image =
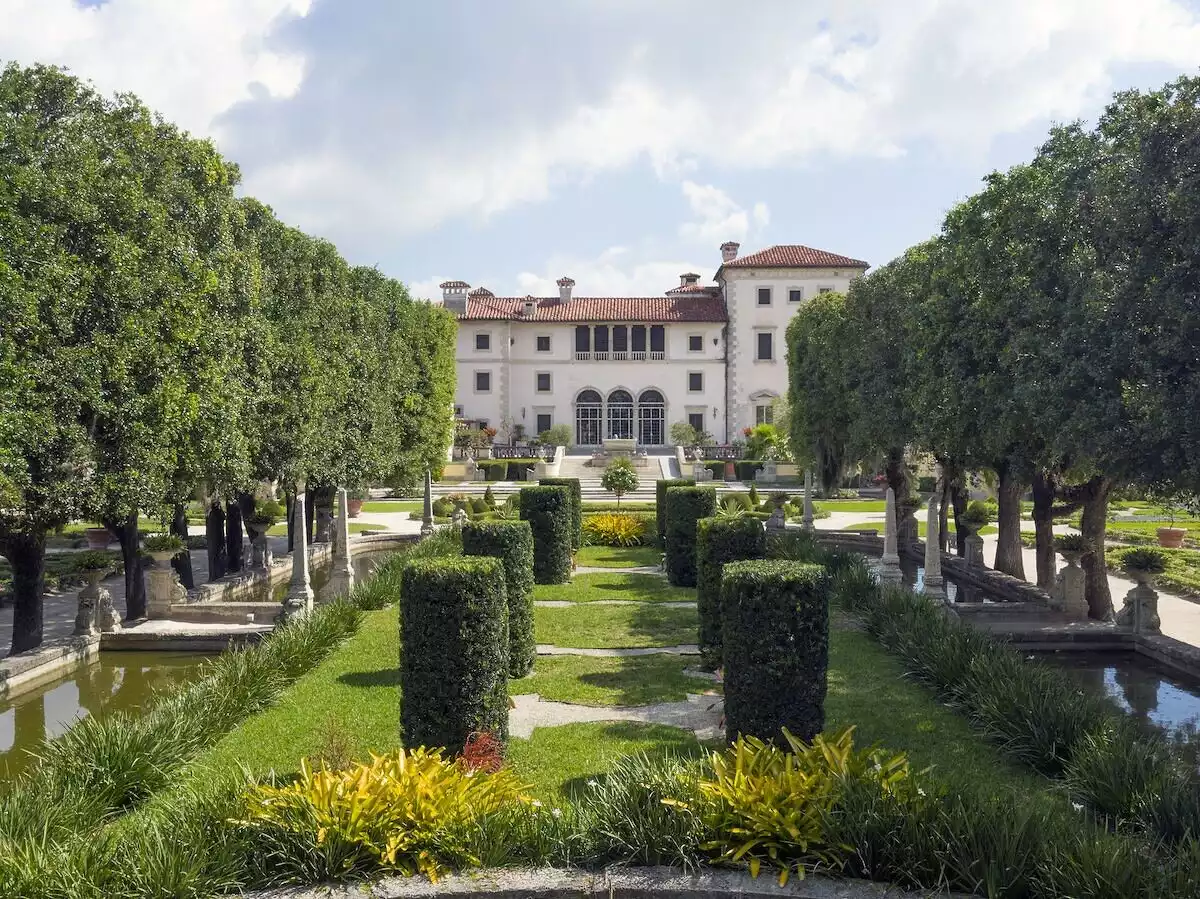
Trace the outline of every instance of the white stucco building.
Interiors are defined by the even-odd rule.
[[[695,272],[681,275],[679,285],[656,297],[576,297],[572,278],[559,279],[559,297],[496,297],[488,289],[453,280],[441,284],[444,305],[459,316],[456,415],[498,428],[507,420],[533,435],[561,422],[571,426],[575,446],[598,446],[607,438],[632,438],[645,448],[669,445],[669,425],[684,420],[710,433],[720,443],[735,439],[743,428],[770,419],[772,402],[787,392],[785,329],[796,308],[822,291],[843,291],[869,267],[864,261],[799,245],[779,245],[739,258],[737,242],[721,245],[722,262],[711,285],[703,285]]]

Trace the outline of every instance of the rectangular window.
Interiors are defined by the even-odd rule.
[[[770,306],[772,303],[772,289],[769,287],[759,287],[757,293],[757,304],[760,306]]]
[[[612,329],[612,348],[614,352],[628,352],[628,330],[627,326],[621,325],[615,325]]]
[[[632,352],[645,352],[647,348],[646,339],[646,327],[643,325],[634,325],[631,329]]]
[[[536,350],[539,352],[551,352],[551,339],[549,335],[538,335],[536,338]]]
[[[491,388],[490,372],[486,371],[477,371],[475,374],[475,391],[478,393],[489,393]]]
[[[703,352],[703,335],[688,335],[688,352]]]
[[[773,412],[774,406],[771,404],[760,404],[756,406],[756,425],[769,424],[773,424]]]
[[[756,359],[762,361],[769,360],[773,360],[773,333],[769,332],[758,332],[756,336],[756,346],[757,350]]]
[[[536,390],[540,393],[547,393],[551,391],[551,375],[547,372],[540,372],[536,374]]]
[[[834,288],[829,286],[823,286],[818,288],[818,294],[826,294],[834,292]]]
[[[594,351],[598,353],[609,351],[609,330],[608,326],[601,325],[593,328]]]
[[[699,433],[704,432],[704,414],[695,412],[691,413],[688,413],[688,424]]]
[[[665,328],[660,325],[650,327],[650,352],[665,352]]]
[[[694,393],[703,392],[703,373],[699,372],[688,372],[688,391]]]
[[[537,432],[539,435],[549,430],[552,426],[552,415],[549,413],[538,413],[536,417],[536,424]]]
[[[789,303],[798,303],[803,301],[803,288],[790,288],[788,294]]]
[[[576,353],[585,353],[590,352],[591,346],[590,342],[591,338],[590,328],[585,325],[576,326]]]
[[[475,349],[478,351],[490,351],[490,333],[475,333]]]

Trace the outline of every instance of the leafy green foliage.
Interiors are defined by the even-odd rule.
[[[698,521],[696,537],[697,596],[699,620],[699,647],[703,663],[710,671],[721,667],[722,657],[721,622],[721,582],[723,566],[728,562],[764,558],[766,553],[766,534],[763,525],[755,518],[705,518]]]
[[[601,479],[601,486],[616,495],[618,506],[623,495],[637,490],[639,486],[639,479],[631,461],[624,458],[617,458],[607,465]]]
[[[543,584],[565,583],[570,579],[571,567],[572,499],[571,488],[566,486],[537,486],[523,488],[520,493],[520,519],[529,522],[534,538],[534,583]]]
[[[524,677],[532,671],[536,656],[536,648],[533,632],[533,568],[534,546],[532,532],[528,523],[523,521],[466,523],[461,532],[464,556],[489,556],[497,558],[503,563],[508,607],[509,655],[509,676],[516,678]]]
[[[656,523],[656,533],[660,546],[665,547],[666,523],[666,491],[672,487],[695,486],[695,479],[679,478],[681,479],[663,479],[656,481],[656,501],[655,505]]]
[[[669,582],[675,586],[695,586],[697,580],[695,548],[697,523],[700,519],[712,517],[716,509],[716,494],[714,488],[687,486],[678,486],[665,489],[665,533],[666,565]]]
[[[584,519],[583,537],[585,545],[591,546],[626,547],[643,545],[647,535],[647,522],[639,515],[615,512],[591,514]]]
[[[538,435],[542,443],[558,447],[556,446],[570,447],[572,440],[572,434],[570,425],[564,423],[560,423],[555,425]]]
[[[721,596],[726,725],[726,734],[731,741],[740,735],[757,737],[768,742],[781,743],[784,728],[807,741],[823,730],[829,633],[829,576],[823,567],[793,561],[732,561],[723,568]]]
[[[1166,554],[1159,550],[1151,548],[1134,548],[1124,552],[1121,558],[1121,564],[1128,571],[1144,572],[1154,574],[1160,574],[1166,570],[1167,560]]]
[[[410,561],[403,570],[401,597],[401,648],[400,681],[404,699],[401,709],[401,729],[406,747],[444,748],[453,753],[460,751],[471,733],[489,731],[506,742],[508,734],[508,629],[505,571],[501,562],[491,558],[436,558]]]
[[[569,488],[571,496],[571,512],[572,522],[571,541],[572,549],[578,550],[582,544],[582,492],[579,478],[541,478],[538,483],[543,486],[563,486]]]

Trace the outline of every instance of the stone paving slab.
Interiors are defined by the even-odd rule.
[[[551,727],[574,723],[617,721],[630,721],[671,726],[694,732],[699,740],[715,739],[723,735],[723,697],[716,695],[698,695],[689,693],[686,700],[633,707],[590,706],[542,700],[538,694],[521,694],[512,696],[513,705],[509,713],[509,726],[511,735],[528,739],[538,727]]]
[[[627,600],[596,600],[585,602],[577,602],[566,600],[534,600],[534,606],[549,608],[560,608],[590,606],[651,606],[667,608],[697,608],[697,601],[666,601],[662,602]]]
[[[578,566],[573,572],[573,574],[608,574],[613,573],[632,574],[651,574],[665,577],[665,572],[657,566],[644,566],[617,568],[613,567],[591,566]]]
[[[614,648],[609,649],[560,647],[546,644],[537,644],[537,654],[549,656],[564,655],[572,655],[594,657],[635,657],[659,654],[690,655],[699,655],[698,645],[690,644],[664,647]]]

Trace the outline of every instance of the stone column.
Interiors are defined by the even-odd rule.
[[[945,602],[946,594],[941,569],[940,534],[940,513],[936,493],[929,500],[927,515],[927,531],[925,541],[924,580],[924,592]]]
[[[434,526],[432,504],[432,480],[431,471],[427,465],[425,474],[423,512],[423,520],[420,533],[423,538],[430,535],[434,532]]]
[[[85,572],[88,582],[78,593],[78,608],[74,628],[73,635],[77,637],[91,637],[97,635],[97,615],[100,599],[101,590],[99,583],[104,574],[103,570]],[[109,596],[109,604],[111,607],[111,596]]]
[[[293,547],[291,580],[283,605],[283,617],[287,620],[304,617],[312,611],[314,594],[310,582],[308,562],[308,549],[305,507],[305,495],[302,489],[298,488],[293,507]]]
[[[349,543],[350,539],[348,495],[346,489],[340,488],[337,497],[337,517],[333,543],[333,563],[329,586],[329,595],[335,597],[349,594],[354,588],[355,578]]]
[[[179,582],[177,574],[170,561],[176,553],[160,552],[150,554],[154,561],[153,565],[146,571],[147,583],[147,619],[169,619],[172,604],[186,601],[186,591]]]
[[[806,469],[804,481],[803,509],[802,528],[806,531],[811,531],[815,528],[814,521],[812,498],[812,474],[811,469]]]
[[[1123,607],[1116,616],[1116,625],[1129,628],[1136,634],[1161,634],[1161,623],[1157,608],[1158,593],[1152,587],[1153,576],[1147,572],[1137,572],[1128,572],[1138,582],[1125,596]]]
[[[884,583],[898,583],[902,581],[902,573],[900,568],[898,550],[897,507],[895,493],[890,486],[886,492],[884,534],[884,546],[879,573],[879,580]]]

